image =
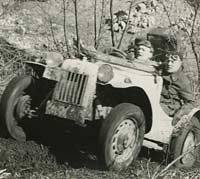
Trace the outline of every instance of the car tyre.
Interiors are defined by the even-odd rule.
[[[141,109],[137,106],[133,104],[127,103],[122,103],[113,108],[110,113],[103,122],[100,129],[99,138],[99,156],[102,163],[110,170],[114,170],[119,171],[128,167],[138,155],[141,149],[144,137],[145,129],[145,118],[143,113]]]
[[[200,143],[200,124],[199,120],[195,117],[193,117],[190,122],[189,125],[185,126],[180,132],[182,132],[177,136],[172,138],[170,146],[170,152],[171,160],[176,160],[177,158],[193,148],[195,149],[192,151],[184,156],[174,164],[176,167],[181,168],[189,168],[196,165],[199,165],[200,153],[200,146],[198,146],[196,145]]]
[[[6,88],[2,95],[1,100],[0,107],[1,119],[1,123],[4,131],[4,135],[10,136],[18,141],[26,141],[26,134],[24,130],[20,125],[21,120],[24,116],[22,109],[27,110],[23,107],[31,106],[27,103],[30,103],[30,96],[26,94],[26,90],[30,85],[32,80],[32,76],[20,76],[12,79]]]

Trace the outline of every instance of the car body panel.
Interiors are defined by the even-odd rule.
[[[137,87],[144,91],[148,98],[150,102],[152,110],[152,126],[150,131],[145,136],[145,138],[165,143],[169,142],[173,127],[171,125],[171,118],[166,115],[159,104],[163,81],[161,76],[141,70],[133,69],[126,67],[108,63],[102,62],[91,63],[87,61],[82,61],[78,59],[68,59],[64,61],[61,67],[52,67],[46,66],[42,64],[41,66],[46,67],[43,73],[43,77],[52,80],[59,82],[63,75],[66,71],[70,71],[74,73],[84,74],[89,76],[84,95],[83,102],[80,106],[77,106],[66,102],[66,104],[59,104],[54,100],[47,101],[46,114],[52,115],[56,115],[62,118],[68,118],[72,120],[78,121],[82,123],[86,120],[92,120],[92,106],[95,94],[97,79],[98,68],[103,64],[107,64],[111,65],[113,69],[114,75],[113,79],[107,83],[115,88],[124,88]],[[35,65],[39,65],[37,62]]]
[[[68,118],[82,123],[86,120],[94,120],[91,118],[95,117],[92,115],[93,107],[93,101],[95,97],[97,83],[99,83],[98,79],[98,69],[101,65],[106,64],[112,66],[113,71],[114,75],[112,79],[107,83],[102,85],[110,85],[114,88],[121,88],[126,89],[134,87],[140,88],[147,96],[151,106],[152,112],[152,124],[151,129],[146,135],[145,133],[145,138],[149,140],[160,142],[168,144],[173,133],[172,118],[167,115],[163,110],[160,104],[160,97],[162,89],[163,81],[162,77],[155,73],[152,66],[149,68],[147,66],[144,71],[142,67],[147,64],[139,64],[139,70],[137,70],[137,64],[124,62],[124,66],[122,61],[117,58],[118,62],[110,61],[112,62],[101,61],[89,62],[91,61],[76,59],[69,59],[65,60],[61,67],[49,67],[42,64],[45,69],[43,73],[43,77],[52,80],[57,81],[58,84],[64,73],[69,72],[80,74],[88,76],[87,86],[85,86],[83,100],[80,104],[70,104],[70,101],[65,101],[67,102],[56,104],[61,101],[56,101],[53,96],[47,103],[46,113],[52,115],[56,115],[62,118]],[[199,109],[198,108],[193,110],[190,114],[190,118],[197,113]],[[66,89],[70,87],[65,86]],[[54,93],[58,92],[56,89]],[[146,70],[147,69],[150,69],[150,71]]]
[[[152,127],[150,131],[150,132],[145,135],[145,138],[147,138],[165,143],[169,143],[171,132],[172,134],[173,127],[171,124],[172,118],[167,115],[163,110],[160,105],[160,96],[162,88],[163,81],[162,77],[153,73],[151,73],[143,71],[137,71],[139,70],[113,65],[114,77],[109,83],[111,85],[116,88],[123,88],[138,87],[146,93],[150,102],[152,110]],[[99,63],[102,64],[106,64],[104,63]]]

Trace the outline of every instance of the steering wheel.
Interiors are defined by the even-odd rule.
[[[110,55],[122,58],[126,58],[127,54],[123,51],[116,48],[112,48],[110,53],[108,54]]]

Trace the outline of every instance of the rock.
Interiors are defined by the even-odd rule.
[[[158,5],[155,7],[155,11],[158,13],[163,13],[163,9],[162,5]]]
[[[4,11],[1,5],[0,6],[0,17],[4,12]]]
[[[147,9],[145,12],[145,14],[149,15],[153,12],[152,11],[151,9]]]
[[[155,20],[154,16],[149,16],[148,19],[148,27],[152,27],[155,26]]]
[[[23,36],[24,36],[26,32],[26,28],[22,25],[17,25],[14,31],[19,34]]]
[[[145,4],[144,3],[140,3],[139,5],[138,3],[137,9],[138,7],[138,11],[142,12],[140,13],[145,13],[147,10],[147,8]]]
[[[127,33],[131,34],[135,34],[138,30],[136,26],[131,25],[131,26],[128,27],[127,32]]]
[[[6,7],[9,6],[10,2],[10,0],[3,0],[5,1],[1,2],[2,7]]]
[[[157,0],[152,0],[151,3],[152,8],[153,7],[157,6],[158,3]]]
[[[126,26],[126,23],[124,21],[120,21],[119,26],[121,29],[122,30],[124,30]]]
[[[141,19],[138,25],[139,25],[139,27],[143,28],[147,28],[148,26],[148,16],[144,15],[141,17]]]
[[[114,23],[113,26],[113,30],[116,32],[120,31],[119,30],[119,24],[118,23]]]
[[[116,22],[118,18],[114,13],[113,17],[113,21]]]

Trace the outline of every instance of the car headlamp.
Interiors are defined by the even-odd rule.
[[[47,54],[46,52],[46,56],[45,61],[47,66],[52,67],[57,67],[61,64],[62,64],[64,60],[63,57],[60,53],[54,52],[48,52]]]
[[[110,81],[113,77],[114,75],[112,66],[108,64],[104,64],[100,66],[98,70],[98,74],[97,77],[100,82],[106,83]]]

